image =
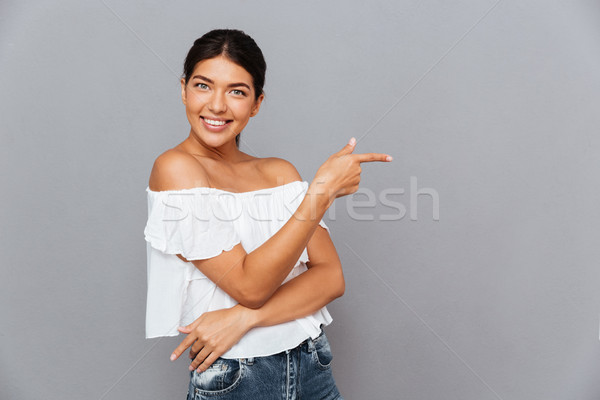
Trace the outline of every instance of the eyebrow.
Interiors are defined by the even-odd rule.
[[[228,88],[235,87],[243,86],[249,89],[250,90],[251,89],[248,84],[247,84],[243,82],[240,82],[236,83],[232,83],[227,85]],[[204,76],[200,75],[196,75],[192,77],[192,81],[194,79],[200,79],[212,84],[214,84],[214,81]]]

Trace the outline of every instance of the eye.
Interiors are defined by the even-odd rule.
[[[207,85],[204,83],[197,83],[195,86],[199,88],[205,90],[203,89],[208,89],[208,85]]]
[[[234,95],[239,95],[246,96],[246,93],[244,91],[236,89],[232,90],[232,92]]]

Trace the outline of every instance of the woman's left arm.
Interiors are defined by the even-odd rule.
[[[190,357],[195,359],[190,366],[190,370],[197,368],[200,372],[205,370],[220,356],[228,350],[236,343],[252,328],[262,326],[270,326],[290,321],[310,315],[337,298],[344,294],[345,284],[341,264],[334,245],[327,231],[322,227],[316,229],[307,246],[309,259],[308,270],[279,287],[267,302],[258,309],[245,308],[239,304],[231,308],[205,313],[190,325],[180,328],[180,332],[189,334],[172,354],[171,359],[175,360],[191,345]]]

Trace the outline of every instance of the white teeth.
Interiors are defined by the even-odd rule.
[[[208,124],[216,126],[221,126],[226,124],[226,121],[220,121],[212,120],[204,118],[204,119]]]

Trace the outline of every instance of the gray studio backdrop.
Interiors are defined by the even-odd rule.
[[[359,138],[356,152],[387,152],[396,158],[391,164],[363,164],[362,193],[338,200],[326,218],[345,270],[347,293],[329,306],[334,321],[326,330],[334,350],[334,374],[345,399],[579,400],[600,398],[599,306],[600,302],[599,236],[600,174],[600,7],[597,1],[457,1],[289,2],[243,1],[132,2],[72,1],[3,1],[0,5],[0,183],[2,203],[0,210],[0,399],[184,399],[189,381],[185,358],[171,364],[169,355],[182,338],[144,339],[146,276],[144,229],[147,214],[145,189],[154,157],[185,139],[188,129],[178,82],[183,59],[193,40],[213,27],[242,28],[257,40],[268,62],[266,102],[243,134],[242,150],[259,157],[278,156],[295,163],[304,180],[311,180],[320,164],[352,136]]]

